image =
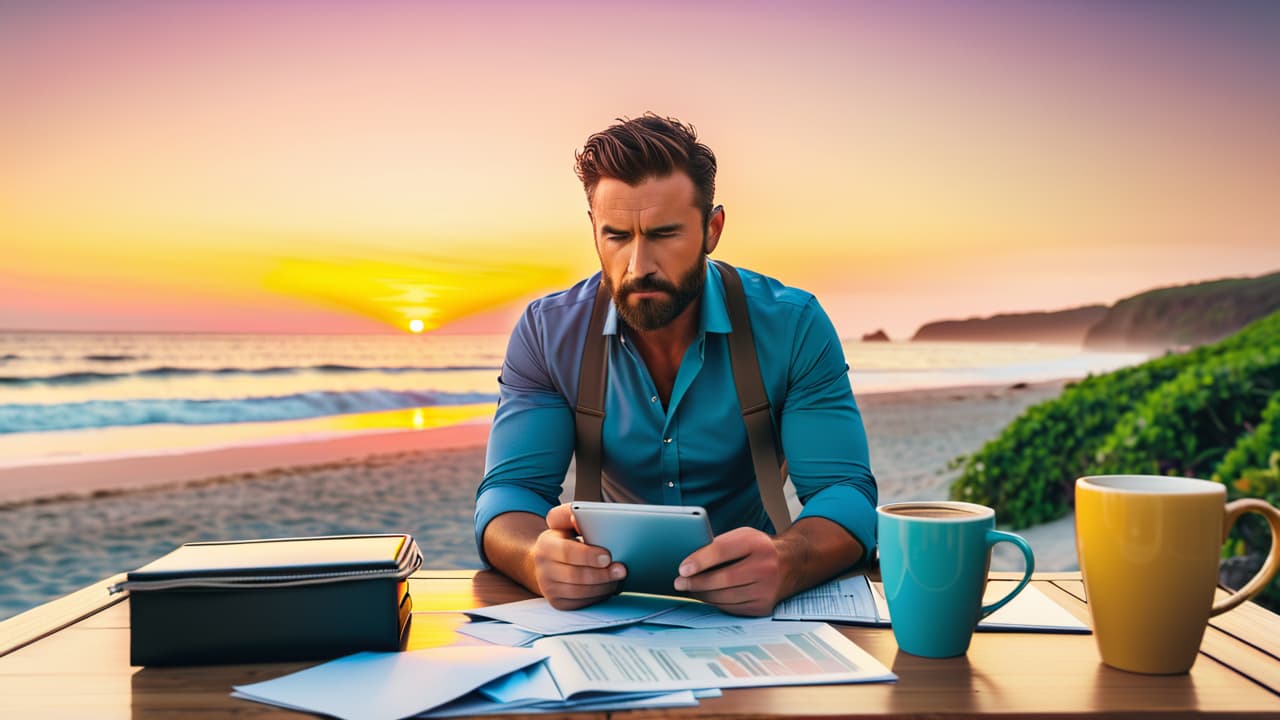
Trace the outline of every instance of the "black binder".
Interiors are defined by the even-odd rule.
[[[128,590],[131,619],[131,665],[187,665],[328,659],[363,650],[401,650],[408,628],[412,605],[407,578],[422,565],[422,556],[411,535],[390,534],[190,543],[129,574],[112,592]]]

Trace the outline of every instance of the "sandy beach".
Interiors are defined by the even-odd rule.
[[[0,620],[115,573],[138,567],[187,541],[364,532],[404,531],[414,534],[433,568],[479,568],[472,530],[473,495],[483,472],[486,424],[465,424],[445,428],[126,459],[0,469]],[[1020,387],[974,387],[860,396],[882,502],[944,498],[956,471],[947,469],[950,459],[977,449],[1029,406],[1059,393],[1060,381]],[[1038,570],[1061,570],[1075,567],[1074,532],[1069,518],[1023,532],[1036,551]],[[1021,559],[998,548],[992,565],[996,569],[1020,569]]]

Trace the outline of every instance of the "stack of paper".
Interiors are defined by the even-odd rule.
[[[556,610],[544,597],[465,611],[474,620],[458,629],[464,634],[492,643],[517,647],[531,645],[541,637],[581,632],[608,631],[617,634],[645,635],[675,627],[688,628],[708,628],[771,622],[771,618],[748,618],[729,615],[710,605],[698,601],[674,597],[624,593],[592,606],[572,611]]]
[[[708,607],[698,602],[674,597],[623,593],[600,603],[573,611],[556,610],[544,597],[463,611],[472,618],[485,618],[509,624],[526,631],[540,635],[552,635],[609,629],[639,623],[690,605]]]
[[[553,634],[539,637],[527,648],[492,646],[450,647],[400,653],[362,653],[273,680],[234,688],[236,697],[353,720],[391,720],[410,716],[441,717],[469,714],[625,709],[694,705],[699,697],[718,695],[720,688],[889,681],[897,678],[885,667],[826,623],[776,623],[766,621],[706,628],[676,628],[608,633]]]
[[[889,625],[888,609],[881,586],[859,575],[828,583],[779,603],[772,618],[745,618],[728,615],[707,604],[675,597],[623,594],[593,606],[575,611],[558,611],[542,598],[465,611],[473,620],[459,630],[485,643],[400,653],[361,653],[274,680],[234,688],[236,697],[348,719],[391,720],[412,716],[435,717],[512,712],[599,711],[696,705],[699,697],[717,696],[722,688],[780,685],[895,681],[893,673],[822,620],[877,625]],[[1088,633],[1088,627],[1030,585],[1006,606],[979,625],[979,629]],[[1012,588],[1012,583],[992,582],[985,602],[1000,598]]]

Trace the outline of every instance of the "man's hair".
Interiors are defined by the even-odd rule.
[[[716,158],[710,148],[697,141],[695,129],[674,118],[664,118],[647,111],[643,116],[635,119],[618,118],[618,123],[589,137],[581,151],[575,152],[575,170],[584,187],[589,205],[593,200],[594,192],[601,177],[614,178],[634,187],[649,177],[663,178],[681,170],[691,178],[695,189],[694,204],[701,210],[704,227],[709,223],[715,190]]]

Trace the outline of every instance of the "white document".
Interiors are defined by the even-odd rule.
[[[469,616],[503,621],[541,635],[555,635],[599,630],[642,622],[690,602],[680,598],[640,594],[622,593],[598,604],[572,611],[557,610],[543,597],[464,611]]]
[[[669,693],[634,695],[629,694],[597,696],[582,700],[556,701],[526,704],[502,704],[473,694],[416,717],[431,718],[499,714],[521,714],[563,712],[598,712],[620,710],[647,709],[696,706],[700,697],[705,696],[699,692],[686,690]],[[719,690],[711,691],[718,697]]]
[[[446,647],[406,652],[362,652],[269,681],[235,687],[235,696],[253,701],[337,717],[343,720],[398,720],[458,698],[493,680],[543,660],[546,654],[533,649],[486,646],[482,647]]]
[[[638,621],[625,618],[628,624],[620,625],[614,624],[591,628],[608,632],[616,636],[623,636],[632,633],[647,635],[673,628],[711,628],[773,621],[771,617],[758,618],[729,615],[711,605],[697,601],[677,598],[660,598],[656,606],[668,605],[669,609],[652,615],[648,601],[639,606],[627,605],[622,607],[633,609],[649,617]],[[515,647],[526,647],[545,635],[507,622],[476,617],[471,621],[457,628],[458,632],[490,643]],[[584,610],[566,611],[572,616],[562,627],[577,626],[593,623],[583,615]],[[514,609],[518,614],[531,608],[538,614],[547,610],[539,604]],[[500,613],[510,616],[512,608],[503,608]],[[613,613],[625,612],[615,606],[607,611]],[[560,621],[559,611],[554,611],[553,622]],[[621,621],[624,617],[616,617],[608,620],[611,624],[614,619]],[[539,621],[526,619],[523,621],[534,623]],[[629,598],[635,596],[619,596]]]
[[[456,631],[468,636],[494,644],[516,647],[525,647],[544,635],[525,630],[509,623],[498,621],[482,621],[473,619],[472,621],[458,627]]]
[[[584,634],[547,637],[536,641],[532,648],[548,655],[547,665],[565,698],[582,693],[612,691],[663,691],[715,687],[719,688],[888,681],[897,679],[887,668],[826,623],[755,623],[733,627],[672,630],[646,637],[621,638],[600,634]]]
[[[609,695],[595,696],[573,704],[571,708],[574,712],[628,710],[635,709],[696,706],[702,697],[718,697],[720,693],[719,689],[697,691],[689,690],[679,691],[626,700],[618,700]],[[558,708],[551,707],[547,710],[555,710]],[[540,710],[548,706],[539,706]]]
[[[882,584],[869,582],[864,574],[850,577],[834,580],[789,598],[778,604],[772,617],[777,620],[821,620],[888,627],[891,619]],[[1013,600],[978,624],[976,630],[983,631],[1090,633],[1088,626],[1048,597],[1033,585],[1028,585]],[[989,581],[983,603],[990,603],[1000,599],[1015,587],[1016,581]]]
[[[631,625],[606,631],[608,634],[615,637],[647,637],[661,632],[665,632],[673,629],[668,626],[656,625],[649,622],[645,622],[637,624]]]
[[[1034,586],[1029,584],[1014,599],[979,623],[978,630],[1022,632],[1056,632],[1089,634],[1089,626],[1077,618]],[[999,600],[1016,586],[1016,581],[990,581],[987,586],[983,603],[991,603]]]
[[[423,713],[419,717],[450,717],[464,715],[522,713],[603,711],[696,706],[700,698],[721,696],[719,688],[669,692],[606,693],[586,693],[570,699],[564,699],[546,663],[542,662],[498,679],[466,696],[429,712]]]
[[[879,624],[880,619],[869,583],[865,575],[856,575],[833,580],[787,598],[776,605],[772,617],[777,620],[820,620]],[[882,617],[888,618],[887,608]]]
[[[687,601],[670,610],[644,621],[649,624],[689,628],[708,628],[745,625],[761,622],[772,622],[772,617],[744,617],[731,615],[720,610],[712,605],[696,601]]]
[[[545,662],[540,662],[497,679],[479,688],[477,692],[493,702],[500,703],[520,703],[554,701],[560,701],[565,698],[560,691]]]

